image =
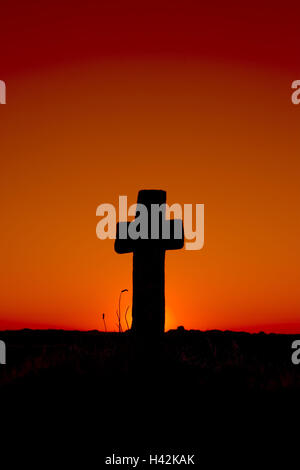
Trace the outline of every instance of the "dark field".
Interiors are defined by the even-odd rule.
[[[156,381],[155,370],[161,381],[164,377],[169,382],[183,382],[190,386],[196,387],[199,392],[204,389],[261,392],[284,392],[300,390],[300,368],[292,364],[291,357],[292,353],[291,344],[298,336],[292,335],[266,334],[262,333],[256,334],[214,331],[187,331],[178,329],[167,332],[160,342],[137,345],[129,333],[103,333],[96,331],[85,332],[56,330],[29,330],[0,332],[0,338],[7,343],[7,365],[0,368],[0,385],[2,389],[21,387],[25,390],[33,386],[67,387],[73,381],[82,386],[86,383],[92,383],[101,389],[106,387],[108,380],[120,384],[141,374],[146,380],[148,367],[152,375],[150,380],[154,385]]]
[[[108,453],[110,449],[126,449],[128,456],[131,449],[165,446],[200,448],[202,453],[211,452],[211,460],[217,457],[211,449],[217,441],[220,449],[237,443],[241,446],[253,444],[266,446],[266,436],[273,436],[273,445],[282,433],[286,433],[297,410],[300,387],[300,366],[293,365],[291,344],[297,335],[255,334],[213,331],[205,332],[179,330],[167,332],[157,343],[138,342],[129,334],[49,330],[35,331],[29,330],[0,332],[0,337],[7,345],[7,364],[0,366],[0,389],[2,402],[7,410],[17,410],[17,417],[22,416],[22,425],[32,421],[43,436],[55,428],[53,437],[66,445],[69,440],[81,449],[85,442],[90,452]],[[251,430],[254,425],[256,431],[252,434]],[[282,428],[282,419],[286,421]]]

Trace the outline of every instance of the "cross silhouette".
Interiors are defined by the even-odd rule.
[[[164,333],[165,317],[165,251],[180,249],[184,246],[183,220],[175,219],[169,220],[165,219],[166,211],[166,192],[161,190],[141,190],[138,194],[137,206],[135,218],[137,222],[138,212],[140,215],[139,205],[143,204],[147,211],[146,229],[142,231],[146,238],[142,236],[136,239],[130,237],[130,222],[118,222],[115,244],[115,251],[120,254],[133,252],[133,291],[132,314],[132,331],[140,336],[151,337]],[[152,209],[156,204],[159,208],[158,219],[154,220]]]

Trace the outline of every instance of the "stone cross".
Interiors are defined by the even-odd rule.
[[[142,204],[146,211],[147,217],[143,219],[144,226],[140,237],[133,239],[130,235],[130,222],[118,222],[117,227],[117,233],[115,243],[115,252],[120,253],[133,253],[133,291],[132,314],[132,330],[137,336],[148,337],[159,336],[164,332],[165,318],[165,250],[181,249],[184,244],[183,221],[176,219],[166,220],[166,192],[161,190],[141,190],[138,194],[137,207],[135,217],[135,222],[141,214],[138,206]],[[155,207],[156,219],[154,214]]]

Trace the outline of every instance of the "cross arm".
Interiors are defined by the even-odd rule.
[[[175,250],[183,248],[184,244],[184,233],[182,220],[178,219],[166,220],[165,223],[169,224],[168,238],[163,238],[161,233],[159,239],[142,239],[132,240],[129,236],[128,229],[130,222],[119,222],[117,225],[116,238],[114,247],[116,252],[120,254],[129,253],[133,252],[135,249],[140,248],[148,249],[151,247],[157,247],[166,250]]]
[[[168,221],[170,224],[170,238],[168,239],[162,239],[161,242],[162,247],[166,250],[175,250],[183,248],[184,244],[184,234],[183,223],[181,219],[172,219]]]
[[[134,241],[129,238],[125,238],[124,234],[128,235],[128,227],[130,222],[119,222],[117,224],[116,237],[114,246],[115,250],[118,254],[130,253],[133,252],[135,244]]]

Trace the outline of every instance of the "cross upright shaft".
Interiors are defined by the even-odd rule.
[[[147,239],[140,238],[133,240],[129,238],[123,239],[120,235],[121,231],[128,233],[130,222],[122,222],[117,224],[117,235],[115,243],[115,249],[117,253],[126,253],[133,252],[133,291],[132,314],[132,329],[138,336],[156,336],[164,333],[165,317],[165,251],[169,249],[179,249],[183,247],[184,241],[183,228],[181,220],[173,220],[167,221],[163,219],[165,214],[165,209],[162,205],[166,204],[166,192],[161,190],[141,190],[138,195],[138,204],[142,204],[146,207],[148,215]],[[159,233],[155,239],[151,238],[151,229],[153,222],[151,215],[151,209],[153,204],[157,204],[163,208],[159,215]],[[164,238],[162,232],[163,223],[169,225],[169,238]],[[181,234],[180,238],[175,237],[175,232],[179,230]],[[136,213],[136,221],[139,210],[138,205]]]

